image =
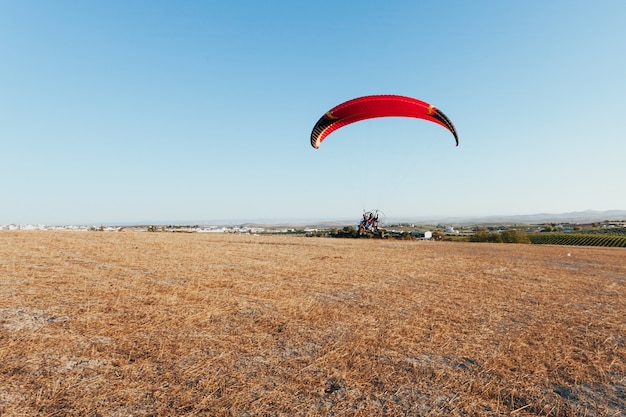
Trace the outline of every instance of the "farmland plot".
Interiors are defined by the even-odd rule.
[[[169,415],[280,416],[305,415],[364,416],[483,415],[616,416],[626,410],[626,251],[620,248],[307,238],[303,237],[125,232],[114,233],[30,232],[0,232],[0,415],[164,416]]]

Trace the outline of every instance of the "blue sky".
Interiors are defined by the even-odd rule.
[[[181,222],[270,219],[359,218],[362,210],[380,208],[388,217],[461,216],[626,209],[626,149],[623,125],[626,95],[626,1],[370,1],[237,1],[0,1],[0,223],[111,224],[142,222]],[[312,127],[323,113],[347,99],[370,94],[401,94],[425,100],[443,110],[459,130],[460,145],[456,148],[451,134],[440,126],[418,119],[387,118],[360,122],[331,134],[317,151],[308,143]]]

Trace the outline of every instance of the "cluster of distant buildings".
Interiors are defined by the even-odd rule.
[[[246,234],[267,233],[293,233],[297,230],[289,228],[271,228],[247,226],[160,226],[149,225],[123,226],[77,226],[73,225],[57,226],[43,225],[23,224],[9,224],[5,225],[0,225],[0,230],[15,231],[19,230],[28,231],[44,230],[45,231],[66,231],[85,232],[90,231],[119,232],[125,230],[139,231],[158,232],[162,231],[171,232],[202,233],[242,233]]]
[[[43,230],[53,230],[76,231],[89,231],[92,227],[84,226],[52,226],[44,225],[22,224],[9,224],[5,225],[0,225],[0,230],[7,230],[11,231],[20,230],[28,231]]]
[[[270,229],[265,227],[251,226],[189,226],[171,225],[169,226],[150,226],[145,230],[152,231],[181,232],[194,233],[234,233],[253,234],[273,232],[274,233],[284,233],[295,232],[295,229],[279,228],[272,228]]]

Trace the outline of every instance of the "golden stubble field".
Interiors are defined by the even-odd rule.
[[[4,232],[0,232],[0,416],[391,416],[532,416],[613,416],[626,415],[626,249],[527,245],[308,238],[304,237],[130,232]]]

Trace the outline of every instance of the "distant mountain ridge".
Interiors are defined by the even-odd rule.
[[[603,211],[587,210],[583,211],[562,213],[541,213],[525,215],[503,215],[481,216],[470,216],[444,217],[429,216],[399,219],[388,219],[387,223],[391,222],[406,221],[421,223],[480,224],[493,224],[514,223],[529,224],[552,223],[586,223],[626,219],[626,210],[611,210]]]

